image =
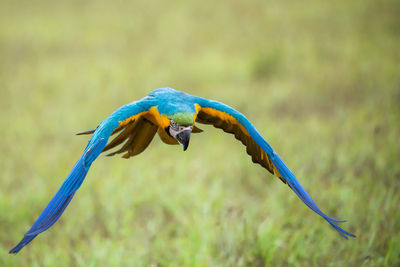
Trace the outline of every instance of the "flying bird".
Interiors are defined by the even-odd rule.
[[[188,147],[192,133],[203,132],[195,124],[210,124],[232,134],[246,146],[247,153],[252,157],[252,161],[259,164],[287,184],[308,207],[323,218],[342,236],[346,238],[355,236],[341,228],[336,223],[345,221],[334,219],[323,213],[275,151],[260,134],[250,121],[241,113],[229,106],[220,102],[195,96],[169,88],[160,88],[151,92],[148,96],[121,107],[100,123],[96,129],[80,133],[78,134],[93,134],[83,153],[60,188],[33,225],[18,244],[9,253],[17,253],[38,235],[52,226],[60,217],[82,183],[93,161],[102,153],[123,144],[115,151],[107,155],[111,156],[122,153],[122,157],[127,158],[137,155],[145,150],[157,133],[164,143],[172,145],[181,144],[184,152]],[[116,136],[112,140],[108,141],[111,136]]]

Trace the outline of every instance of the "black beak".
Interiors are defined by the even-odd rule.
[[[176,136],[176,138],[179,143],[183,145],[183,151],[187,151],[186,150],[189,144],[191,132],[191,130],[186,130],[181,132]]]

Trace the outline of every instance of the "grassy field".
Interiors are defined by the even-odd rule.
[[[114,1],[15,1],[1,0],[0,5],[0,234],[0,266],[320,266],[400,266],[400,16],[400,2],[363,0],[326,2],[314,0],[300,1]],[[349,221],[341,226],[358,236],[354,239],[344,240],[322,219],[309,210],[286,185],[259,166],[252,163],[241,144],[231,136],[209,126],[203,126],[205,133],[193,136],[189,149],[183,154],[181,147],[165,145],[157,138],[142,155],[128,160],[101,156],[93,165],[84,183],[59,221],[15,256],[7,252],[21,239],[61,184],[89,140],[74,133],[94,127],[119,106],[140,98],[156,88],[168,86],[193,94],[225,102],[244,113],[282,157],[317,203],[328,215]]]

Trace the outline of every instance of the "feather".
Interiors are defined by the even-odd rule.
[[[105,139],[101,138],[88,149],[84,153],[77,162],[65,181],[61,187],[52,199],[39,217],[17,246],[16,246],[8,253],[16,253],[35,238],[40,233],[46,230],[56,222],[62,214],[70,202],[74,195],[76,190],[79,188],[83,181],[91,164],[94,160],[102,151],[106,143]]]
[[[193,128],[192,133],[199,133],[203,132],[203,130],[199,128],[195,125],[193,125]]]
[[[19,243],[13,248],[8,253],[18,253],[23,247],[29,243],[39,234],[51,227],[60,217],[72,199],[76,191],[81,185],[92,163],[104,149],[111,134],[115,133],[121,130],[132,121],[135,121],[139,117],[146,113],[153,106],[152,98],[146,97],[138,101],[130,103],[118,109],[113,113],[98,126],[95,131],[87,131],[79,134],[88,134],[93,133],[93,135],[84,151],[82,156],[78,160],[62,185],[41,214]]]
[[[252,161],[259,164],[278,177],[292,189],[295,193],[309,208],[322,217],[342,236],[347,239],[356,236],[341,228],[336,223],[345,221],[335,219],[328,216],[322,212],[287,166],[280,157],[265,140],[251,123],[245,116],[234,109],[222,103],[201,98],[195,98],[196,103],[201,107],[197,115],[197,121],[201,123],[212,124],[217,128],[220,128],[227,132],[232,133],[246,146],[247,153],[252,157]]]

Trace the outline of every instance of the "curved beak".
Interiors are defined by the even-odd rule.
[[[189,144],[191,132],[191,130],[185,130],[177,134],[176,138],[179,143],[183,145],[183,151],[187,151],[186,150]]]

